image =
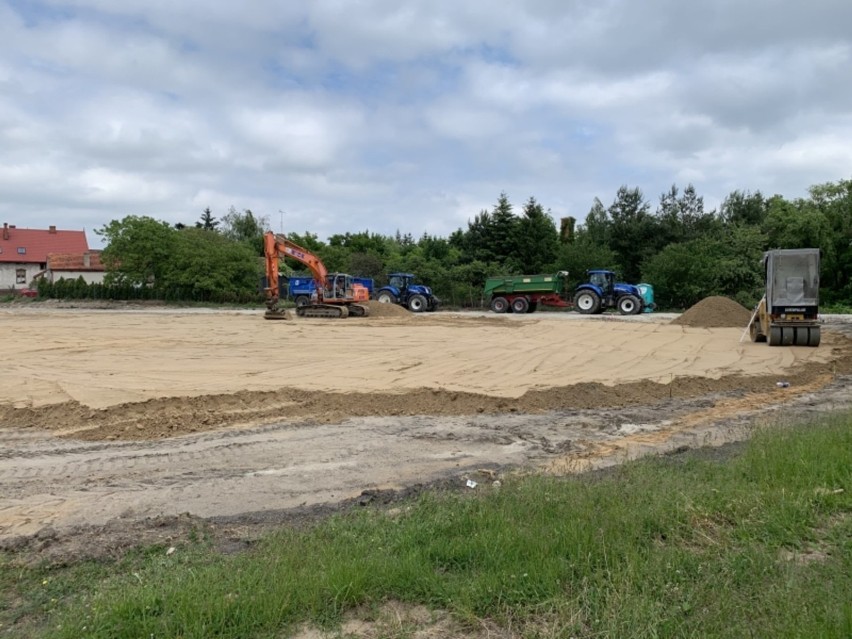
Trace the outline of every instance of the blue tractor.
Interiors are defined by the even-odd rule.
[[[388,275],[389,280],[388,285],[380,288],[375,295],[375,299],[381,303],[389,303],[401,305],[416,313],[437,310],[440,300],[433,295],[430,287],[415,283],[415,275],[408,273],[392,273]]]
[[[575,291],[573,301],[575,310],[583,314],[599,314],[606,310],[616,308],[621,315],[632,315],[641,313],[645,308],[644,298],[638,286],[615,281],[615,275],[611,270],[587,270],[588,281],[578,286]]]

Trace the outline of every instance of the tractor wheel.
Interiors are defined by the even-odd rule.
[[[419,294],[415,294],[410,297],[408,303],[408,307],[411,312],[418,313],[425,311],[428,305],[427,301],[425,297]]]
[[[388,291],[380,291],[376,299],[379,303],[396,304],[397,300],[396,296],[392,293]]]
[[[618,299],[617,304],[618,311],[622,315],[634,315],[639,313],[641,309],[641,303],[639,299],[632,295],[624,295]]]
[[[529,304],[528,300],[524,297],[518,297],[513,300],[511,304],[512,312],[517,313],[527,313],[529,308]]]
[[[306,295],[300,295],[295,298],[295,303],[296,307],[301,307],[306,305],[310,303],[310,298]]]
[[[583,314],[594,314],[600,312],[601,303],[601,299],[594,291],[586,290],[582,290],[575,295],[574,300],[574,306],[577,311]]]
[[[498,313],[505,313],[509,308],[509,304],[505,297],[496,297],[491,300],[490,307],[493,312]]]

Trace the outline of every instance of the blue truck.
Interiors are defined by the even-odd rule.
[[[294,301],[297,307],[300,307],[310,303],[311,297],[316,292],[316,285],[311,275],[297,275],[288,277],[287,292],[288,297]],[[352,279],[353,283],[361,284],[367,288],[372,299],[374,287],[374,281],[372,278],[354,277]]]

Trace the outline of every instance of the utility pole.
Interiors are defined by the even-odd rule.
[[[283,235],[284,227],[283,229],[283,224],[284,212],[280,209],[279,208],[280,219],[280,223],[279,230]]]

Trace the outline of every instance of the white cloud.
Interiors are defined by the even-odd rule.
[[[852,159],[845,143],[852,132],[852,89],[847,78],[852,56],[852,5],[839,0],[817,0],[801,7],[760,0],[747,4],[716,0],[699,5],[669,0],[509,0],[499,3],[445,1],[401,3],[390,0],[226,3],[219,0],[48,0],[14,4],[0,0],[0,215],[21,226],[97,227],[131,212],[191,224],[207,205],[220,217],[231,207],[248,208],[279,226],[283,210],[287,228],[321,235],[358,230],[448,235],[506,191],[518,208],[532,195],[557,216],[584,216],[596,196],[608,203],[620,184],[639,186],[652,199],[674,183],[692,182],[708,202],[721,201],[733,188],[801,196],[810,184],[851,177]]]

